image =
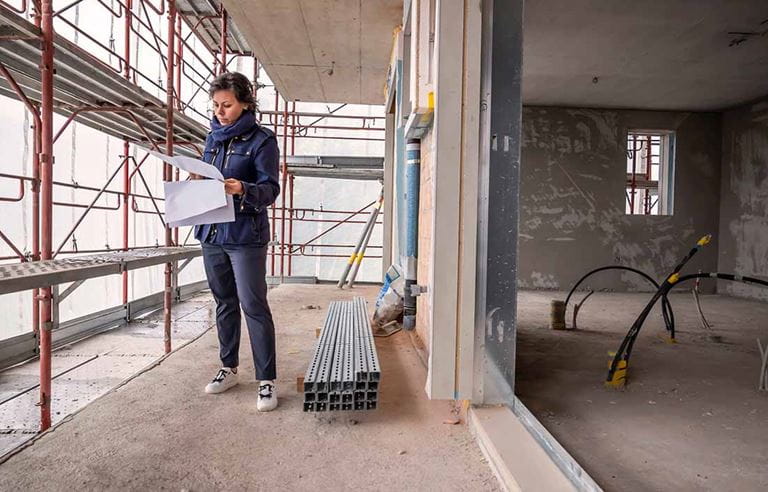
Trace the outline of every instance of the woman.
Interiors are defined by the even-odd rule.
[[[216,303],[216,318],[222,367],[205,389],[205,393],[221,393],[237,384],[241,319],[240,306],[245,316],[259,388],[257,407],[258,411],[269,411],[277,407],[275,344],[274,326],[267,298],[266,269],[267,245],[271,237],[266,208],[274,202],[280,191],[278,180],[279,149],[273,132],[261,126],[256,120],[252,86],[249,80],[241,73],[225,73],[215,79],[209,89],[214,111],[204,153],[204,160],[217,167],[224,177],[225,192],[233,196],[236,214],[234,222],[196,226],[195,237],[201,242],[207,279]]]

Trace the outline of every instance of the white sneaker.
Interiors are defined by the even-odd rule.
[[[265,380],[260,382],[259,387],[259,391],[257,405],[257,411],[264,412],[271,411],[277,407],[277,396],[275,384],[274,380]]]
[[[209,394],[215,394],[223,392],[238,384],[238,378],[237,373],[230,368],[226,367],[222,367],[210,383],[205,388],[205,392]]]

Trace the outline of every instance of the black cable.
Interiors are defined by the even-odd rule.
[[[658,289],[646,306],[632,325],[623,340],[610,365],[606,381],[611,382],[621,360],[623,360],[628,364],[634,344],[644,323],[653,307],[660,297],[665,297],[674,285],[679,282],[678,273],[688,261],[704,246],[709,243],[711,239],[711,234],[701,238],[697,243],[680,262]],[[702,276],[705,274],[693,274]],[[691,279],[696,277],[687,276]]]
[[[752,277],[733,274],[715,273],[711,272],[709,273],[701,273],[686,275],[679,278],[677,282],[673,286],[673,288],[682,282],[698,278],[709,278],[733,281],[744,283],[751,283],[768,287],[768,281],[766,281]]]
[[[707,272],[703,273],[690,274],[680,277],[672,282],[668,280],[664,283],[657,293],[643,312],[634,323],[621,345],[616,355],[617,358],[626,349],[626,355],[622,358],[628,361],[631,353],[632,347],[638,335],[644,321],[653,304],[658,298],[658,294],[663,290],[665,295],[674,287],[686,281],[698,278],[709,278],[754,284],[768,287],[768,282],[757,278],[732,274]],[[609,376],[607,380],[610,381],[616,368],[617,360],[615,358],[609,371]]]
[[[648,280],[657,290],[661,287],[655,280],[643,271],[630,267],[618,265],[612,265],[595,269],[582,276],[574,285],[565,300],[564,312],[567,312],[567,306],[571,297],[581,283],[590,276],[601,271],[616,269],[629,271],[637,274]],[[675,339],[674,314],[672,310],[671,305],[665,294],[662,299],[662,313],[667,331],[670,333],[670,338]]]

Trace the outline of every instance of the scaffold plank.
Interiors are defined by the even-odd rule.
[[[221,29],[221,21],[212,17],[220,15],[220,9],[222,2],[218,0],[176,0],[177,11],[182,14],[188,22],[193,20],[199,24],[196,30],[200,40],[210,51],[215,52],[220,49]],[[227,50],[228,54],[251,55],[252,51],[245,37],[234,22],[228,18],[227,27]]]
[[[79,46],[57,34],[54,38],[56,69],[54,77],[54,111],[68,117],[79,110],[86,109],[75,116],[75,120],[117,138],[126,138],[145,147],[152,147],[147,135],[156,143],[165,141],[165,103],[130,81]],[[35,103],[39,103],[41,90],[40,69],[41,46],[38,40],[28,39],[5,39],[0,44],[0,62],[7,67],[28,98]],[[202,145],[207,135],[208,130],[206,125],[176,110],[174,120],[174,138],[178,141]],[[10,9],[0,4],[0,30],[7,30],[30,37],[38,36],[39,29]],[[0,76],[0,94],[17,99],[17,95],[5,79]],[[194,156],[199,155],[192,146],[180,147],[178,153]],[[123,111],[107,112],[101,111],[107,107],[118,108]],[[136,122],[126,113],[135,115]],[[93,108],[100,112],[90,112]]]
[[[194,247],[159,247],[145,249],[88,255],[51,260],[0,265],[0,295],[15,292],[80,280],[116,274],[149,266],[196,257],[202,255],[202,249]]]

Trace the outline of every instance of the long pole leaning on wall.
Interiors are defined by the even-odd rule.
[[[53,38],[54,30],[53,23],[52,0],[41,0],[41,10],[42,57],[41,64],[41,130],[40,149],[41,179],[41,212],[42,216],[41,233],[42,242],[41,260],[50,260],[52,256],[52,226],[53,202],[52,198],[53,170],[53,95],[54,51]],[[47,430],[51,425],[51,338],[52,316],[52,291],[51,286],[41,289],[40,344],[40,393],[41,431]]]
[[[411,291],[412,286],[416,285],[417,273],[418,238],[419,183],[420,177],[420,139],[408,139],[406,146],[406,208],[407,224],[406,247],[406,261],[403,328],[407,330],[414,330],[416,321],[416,298]]]
[[[379,198],[376,208],[370,214],[366,222],[359,238],[352,253],[348,259],[337,286],[339,289],[343,288],[358,256],[361,251],[363,244],[368,236],[369,232],[375,224],[377,213],[380,208],[383,198],[383,190]]]
[[[173,109],[174,105],[174,69],[175,41],[176,7],[175,0],[167,1],[168,9],[167,54],[166,67],[167,71],[166,86],[166,155],[173,155],[173,143],[174,135],[173,131],[174,119]],[[170,353],[172,349],[171,340],[172,281],[173,263],[165,263],[164,318],[164,345],[165,353]],[[172,170],[170,164],[164,162],[163,167],[164,181],[172,181]],[[172,245],[172,233],[170,228],[166,223],[165,230],[165,244],[167,248]]]
[[[375,229],[377,219],[382,207],[384,198],[384,191],[382,186],[382,188],[378,202],[371,214],[371,219],[367,229],[364,234],[362,243],[356,256],[353,267],[350,273],[347,285],[349,288],[353,288],[356,277],[373,233],[374,227]]]

